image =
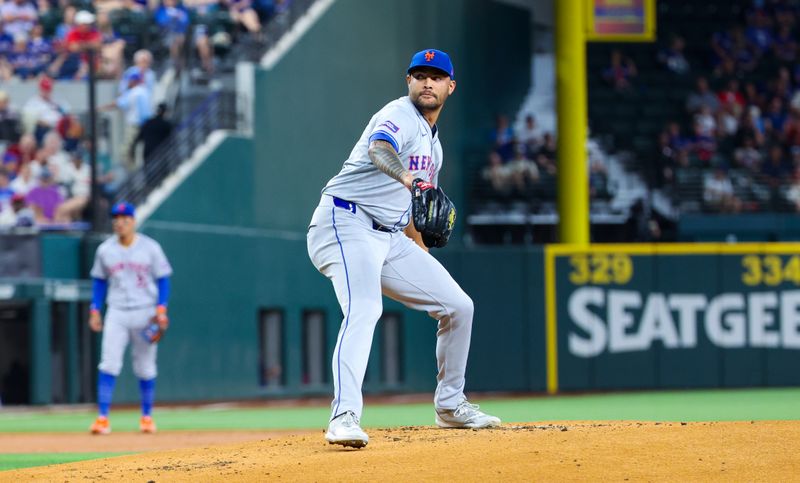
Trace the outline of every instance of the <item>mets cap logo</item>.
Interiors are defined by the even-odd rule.
[[[428,51],[423,55],[425,55],[425,59],[428,63],[429,62],[433,60],[435,56],[435,52],[433,51]]]

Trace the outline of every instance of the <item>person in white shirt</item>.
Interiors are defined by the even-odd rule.
[[[62,184],[65,180],[68,193],[66,200],[57,207],[54,218],[57,223],[69,223],[75,221],[80,220],[83,211],[89,202],[91,191],[91,171],[88,163],[84,162],[84,151],[79,149],[71,153],[70,160],[61,175]]]
[[[144,79],[140,73],[134,72],[128,76],[128,89],[118,96],[115,102],[101,107],[102,110],[119,109],[124,113],[126,129],[123,147],[124,158],[129,171],[134,170],[139,164],[133,148],[141,126],[153,115],[152,104],[152,95],[144,83]]]

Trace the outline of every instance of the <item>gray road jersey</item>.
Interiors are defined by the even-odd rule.
[[[321,192],[354,202],[375,221],[387,227],[404,228],[409,222],[411,213],[411,198],[409,190],[374,166],[367,153],[371,137],[376,136],[393,144],[403,164],[414,176],[436,184],[443,160],[443,154],[436,130],[432,130],[406,95],[389,103],[372,117],[339,173],[328,182]]]
[[[92,278],[106,279],[109,284],[107,298],[107,306],[122,309],[128,309],[157,304],[158,297],[156,279],[172,275],[172,269],[159,243],[145,235],[136,233],[136,238],[131,246],[125,247],[120,244],[116,235],[105,240],[97,249],[91,273]]]

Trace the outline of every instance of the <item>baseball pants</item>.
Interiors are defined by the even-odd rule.
[[[157,356],[157,344],[152,344],[144,340],[141,333],[155,313],[155,306],[128,310],[123,310],[109,307],[105,317],[101,347],[101,360],[97,368],[102,372],[116,376],[120,375],[123,365],[123,356],[126,348],[130,342],[133,371],[137,378],[144,380],[150,380],[157,376],[156,360]]]
[[[454,409],[462,399],[465,381],[465,373],[470,342],[473,313],[473,302],[438,261],[401,232],[389,233],[374,229],[370,218],[356,206],[355,211],[335,206],[330,196],[323,195],[310,224],[307,241],[309,255],[315,267],[331,281],[344,316],[332,358],[334,393],[331,418],[351,409],[361,419],[363,403],[361,390],[375,327],[382,313],[382,294],[400,302],[413,309],[425,311],[438,322],[436,353],[438,372],[434,403],[437,408]]]

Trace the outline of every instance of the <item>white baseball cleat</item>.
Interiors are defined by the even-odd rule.
[[[361,448],[367,445],[369,441],[369,436],[359,427],[359,421],[354,412],[350,411],[346,411],[330,421],[328,429],[325,435],[325,439],[331,444],[337,444],[348,447]]]
[[[477,429],[500,426],[501,422],[499,418],[487,414],[479,410],[479,405],[470,403],[464,398],[455,409],[436,409],[435,424],[442,428],[458,428]]]

